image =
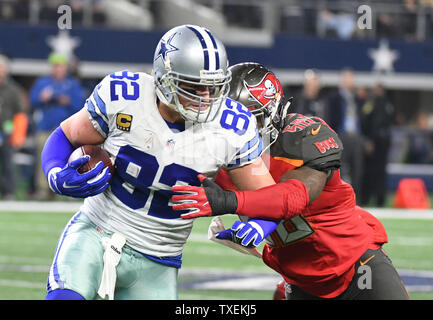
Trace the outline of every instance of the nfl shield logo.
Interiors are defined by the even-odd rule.
[[[171,148],[173,148],[175,144],[175,140],[171,139],[170,138],[167,142],[167,146]]]

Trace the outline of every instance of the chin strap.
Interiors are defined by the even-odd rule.
[[[294,97],[290,97],[284,106],[282,106],[278,112],[279,118],[279,130],[282,130],[284,125],[284,120],[286,117],[288,113],[288,110],[292,102],[293,98]]]

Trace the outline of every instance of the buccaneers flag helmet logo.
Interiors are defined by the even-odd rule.
[[[259,102],[264,106],[266,106],[272,101],[281,99],[283,93],[282,90],[281,85],[279,81],[275,76],[275,75],[271,73],[267,73],[265,77],[256,85],[249,86],[246,82],[245,84],[247,88],[255,99]]]

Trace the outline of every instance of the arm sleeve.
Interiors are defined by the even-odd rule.
[[[44,173],[48,177],[50,171],[54,168],[63,168],[67,162],[71,154],[75,149],[71,144],[65,135],[61,127],[59,126],[54,130],[48,138],[41,153],[41,162]]]
[[[234,191],[236,195],[238,203],[236,214],[255,218],[266,219],[283,220],[291,218],[303,212],[309,202],[309,196],[306,186],[300,181],[293,179],[289,179],[289,180],[273,185],[253,191]]]

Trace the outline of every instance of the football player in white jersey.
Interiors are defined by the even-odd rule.
[[[50,136],[41,155],[41,161],[51,189],[58,194],[85,199],[80,209],[68,223],[60,237],[48,278],[46,299],[177,299],[177,272],[181,266],[182,250],[191,230],[193,221],[179,218],[185,212],[172,210],[172,187],[176,185],[200,185],[199,173],[214,178],[220,168],[226,168],[234,184],[241,190],[255,190],[275,183],[260,158],[264,145],[259,135],[255,118],[247,108],[227,97],[231,76],[224,44],[207,29],[192,25],[183,25],[169,30],[160,40],[155,50],[152,76],[144,73],[127,71],[116,72],[107,76],[97,85],[81,110],[63,122]],[[76,170],[90,159],[86,156],[68,163],[69,156],[75,148],[86,144],[100,145],[110,154],[115,165],[113,177],[100,163],[88,173],[80,174]]]

